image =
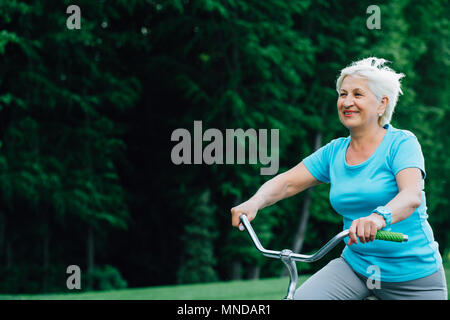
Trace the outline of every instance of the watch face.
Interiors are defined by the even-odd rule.
[[[389,209],[388,209],[384,207],[380,207],[376,209],[381,213],[386,214],[388,214],[390,212]]]

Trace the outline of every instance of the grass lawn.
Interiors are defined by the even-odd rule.
[[[108,291],[55,294],[21,295],[0,295],[0,300],[9,299],[22,299],[51,300],[55,299],[72,300],[80,299],[85,300],[95,299],[106,300],[112,299],[125,300],[146,300],[150,299],[169,300],[249,300],[257,299],[268,300],[281,300],[286,294],[289,278],[275,278],[255,280],[247,280],[184,285],[158,286],[145,288],[127,289]],[[301,276],[299,282],[305,281],[308,276]]]
[[[0,295],[0,300],[10,299],[19,300],[25,299],[40,300],[137,300],[280,300],[286,295],[287,287],[289,282],[289,278],[272,278],[268,279],[233,281],[201,284],[183,285],[159,286],[145,288],[127,289],[108,291],[53,294],[21,295]],[[447,287],[450,287],[450,264],[445,265],[447,283]],[[310,275],[299,276],[299,284],[303,283]]]

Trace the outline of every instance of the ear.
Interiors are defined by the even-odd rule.
[[[381,100],[381,104],[378,106],[377,111],[378,114],[384,114],[385,111],[387,107],[389,100],[390,99],[386,96],[384,96]]]

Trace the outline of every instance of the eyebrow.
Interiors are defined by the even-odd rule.
[[[358,91],[356,90],[364,91],[364,89],[360,88],[356,87],[358,88],[354,88],[353,91]],[[341,87],[340,91],[344,91],[347,92],[347,90],[346,89],[342,89]]]

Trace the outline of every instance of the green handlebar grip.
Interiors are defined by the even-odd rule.
[[[380,240],[398,242],[404,242],[408,241],[408,236],[401,233],[396,232],[382,231],[378,231],[376,235],[375,239]]]

